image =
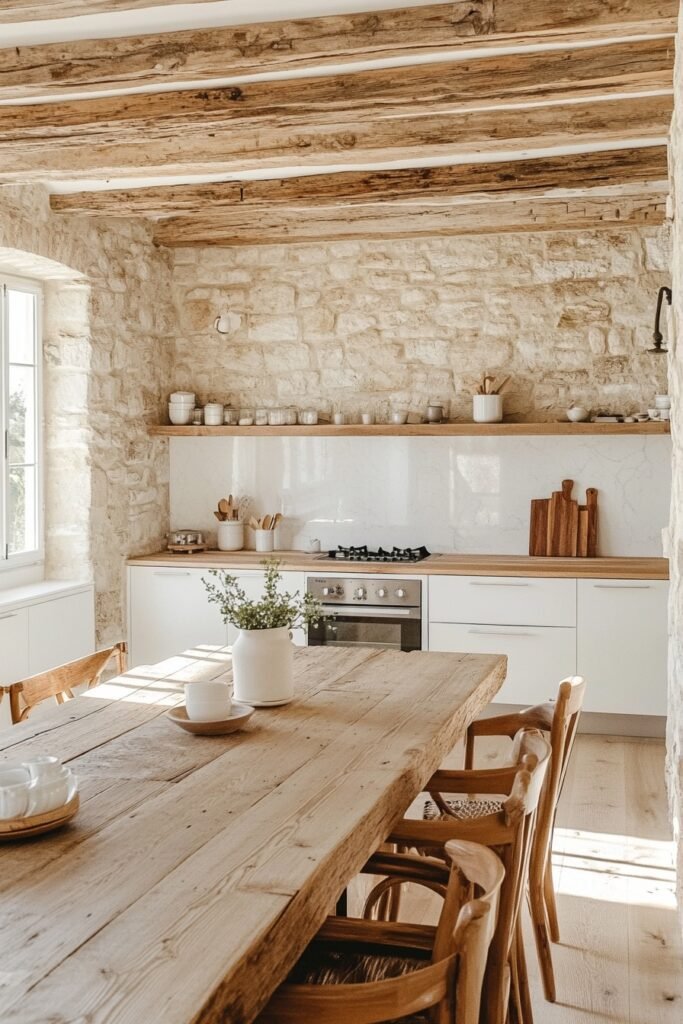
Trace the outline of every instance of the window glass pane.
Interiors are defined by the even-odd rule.
[[[8,319],[9,363],[35,363],[35,295],[30,293],[7,288]]]
[[[36,522],[36,506],[35,467],[17,467],[9,469],[8,518],[8,552],[10,556],[37,549]]]
[[[35,432],[35,370],[32,366],[18,365],[9,365],[8,453],[10,465],[36,462]]]

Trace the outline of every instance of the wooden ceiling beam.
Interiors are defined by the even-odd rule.
[[[654,146],[522,160],[363,172],[348,172],[251,181],[177,185],[51,195],[52,210],[81,215],[110,216],[165,217],[176,215],[203,215],[208,209],[217,212],[248,208],[263,212],[283,209],[305,211],[321,207],[352,206],[382,203],[446,205],[486,195],[486,199],[539,198],[557,189],[587,190],[606,189],[641,190],[646,183],[666,183],[668,171],[666,146]]]
[[[204,3],[208,0],[4,0],[0,14],[0,24],[5,23],[40,20],[49,20],[88,15],[126,11],[163,5]]]
[[[87,137],[89,142],[115,131],[118,143],[135,142],[143,130],[147,141],[174,131],[218,128],[266,130],[271,127],[319,127],[379,118],[446,114],[493,105],[512,106],[527,102],[574,100],[623,93],[641,93],[672,89],[674,46],[673,39],[649,39],[576,49],[490,56],[471,60],[413,66],[397,72],[395,68],[367,70],[349,74],[245,84],[220,88],[137,94],[103,98],[0,107],[0,142],[39,139]]]
[[[304,129],[278,125],[258,130],[222,130],[202,125],[190,131],[186,125],[155,134],[148,130],[139,131],[134,142],[121,142],[117,130],[105,130],[97,134],[75,132],[65,137],[53,136],[50,129],[8,142],[5,134],[0,135],[0,178],[7,181],[150,175],[228,173],[257,168],[275,169],[284,166],[377,163],[407,159],[492,153],[501,154],[541,148],[551,150],[565,146],[603,148],[619,142],[625,149],[631,140],[666,139],[672,111],[672,97],[668,94],[520,108],[487,109],[434,116],[390,118],[338,124],[314,124]]]
[[[408,211],[394,207],[366,207],[335,211],[320,211],[318,215],[305,217],[265,210],[256,217],[253,210],[205,214],[200,217],[178,217],[158,222],[154,230],[155,242],[169,247],[295,243],[335,240],[379,238],[383,239],[413,237],[551,230],[608,229],[661,224],[665,216],[665,201],[647,196],[610,202],[577,199],[524,201],[490,205],[483,203],[436,209],[429,207]]]
[[[89,92],[237,77],[269,71],[285,72],[361,61],[426,56],[466,48],[495,47],[505,43],[528,47],[553,41],[571,43],[640,35],[675,34],[678,0],[580,0],[552,4],[544,0],[457,0],[451,3],[352,14],[118,38],[86,40],[0,49],[0,98],[17,100],[72,91]],[[0,9],[0,23],[37,17],[67,17],[69,13],[96,13],[100,10],[150,6],[152,3],[103,0],[80,3],[75,0],[11,0]]]

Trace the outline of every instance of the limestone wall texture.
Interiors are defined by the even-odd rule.
[[[529,421],[558,418],[574,400],[603,411],[639,411],[651,405],[654,392],[666,390],[666,361],[649,356],[656,289],[669,281],[669,255],[664,231],[654,228],[594,232],[570,232],[257,247],[180,249],[174,255],[174,293],[177,315],[174,385],[197,391],[202,402],[212,397],[244,406],[296,404],[356,414],[368,408],[384,419],[393,403],[420,412],[430,400],[448,401],[452,416],[471,417],[471,393],[482,373],[513,374],[506,400],[506,415]],[[234,333],[222,337],[211,327],[216,316],[227,309],[236,314]]]
[[[160,421],[169,387],[172,308],[170,298],[170,255],[153,247],[146,227],[123,221],[96,222],[51,214],[45,191],[37,187],[0,186],[0,268],[45,280],[44,331],[46,566],[48,576],[95,580],[98,642],[102,644],[125,637],[125,557],[160,548],[168,525],[168,463],[165,443],[148,438],[145,424]]]
[[[668,774],[674,832],[678,843],[678,892],[683,926],[683,52],[683,14],[679,25],[674,94],[676,98],[670,150],[673,192],[673,250],[672,277],[673,311],[669,363],[670,390],[672,397],[672,446],[673,450],[671,528],[670,662],[668,733]]]

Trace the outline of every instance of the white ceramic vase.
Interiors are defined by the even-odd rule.
[[[268,629],[240,630],[232,648],[233,684],[233,694],[236,701],[254,706],[276,706],[288,703],[294,698],[293,673],[293,656],[294,646],[291,641],[289,628],[284,627]]]
[[[503,418],[503,396],[499,394],[492,394],[488,395],[473,395],[473,421],[479,423],[490,423],[501,422]]]

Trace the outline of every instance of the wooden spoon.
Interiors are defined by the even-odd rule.
[[[230,512],[231,501],[229,501],[223,498],[218,501],[218,510],[227,518]]]
[[[273,532],[277,527],[282,518],[281,513],[277,513],[273,516],[270,528]]]
[[[262,523],[262,529],[266,530],[270,530],[271,526],[271,521],[272,517],[268,514],[263,517]]]
[[[214,510],[214,515],[218,521],[225,521],[226,517],[225,516],[222,512]]]
[[[259,525],[259,521],[253,516],[251,516],[249,522],[249,526],[253,529],[255,530],[260,528]]]

